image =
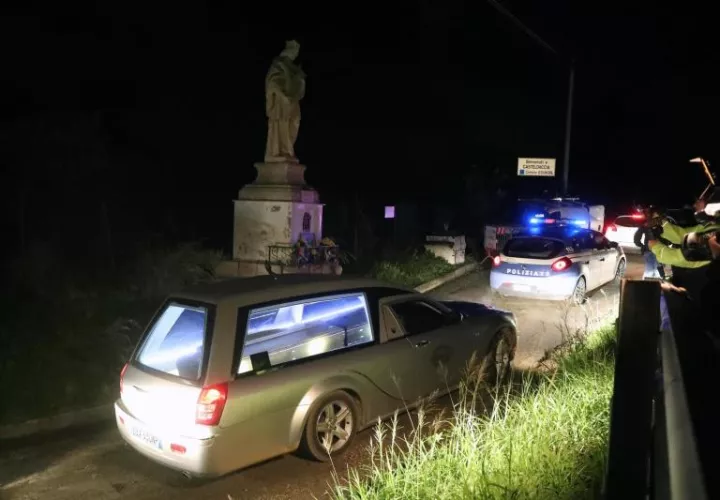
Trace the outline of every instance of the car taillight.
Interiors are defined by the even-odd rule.
[[[212,426],[218,425],[228,396],[228,383],[222,383],[203,388],[199,396],[196,408],[196,424]]]
[[[120,375],[120,393],[122,396],[124,385],[124,377],[128,366],[127,362],[122,369]]]
[[[606,234],[609,232],[615,232],[617,231],[617,227],[613,224],[610,224],[606,229]]]
[[[566,270],[571,267],[572,263],[572,262],[569,258],[565,257],[562,258],[556,261],[551,265],[551,269],[556,272],[560,272]]]
[[[492,261],[494,267],[498,267],[501,264],[502,260],[500,256],[495,256]]]

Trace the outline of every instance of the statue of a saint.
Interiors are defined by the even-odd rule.
[[[300,107],[300,101],[305,95],[305,74],[295,60],[299,54],[300,44],[294,40],[286,42],[285,48],[278,57],[273,60],[265,80],[266,106],[266,113],[268,120],[268,131],[265,156],[265,162],[298,162],[294,152],[294,147],[297,137],[301,118]]]

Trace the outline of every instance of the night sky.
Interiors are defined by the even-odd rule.
[[[369,2],[300,8],[277,3],[201,2],[100,2],[90,6],[62,3],[5,13],[0,22],[3,51],[1,131],[6,234],[14,234],[20,197],[35,233],[45,231],[43,212],[52,211],[73,220],[78,211],[96,214],[104,202],[117,228],[160,216],[180,226],[191,220],[195,237],[231,237],[232,200],[241,186],[254,178],[253,163],[263,159],[265,135],[263,81],[269,62],[292,37],[301,43],[300,63],[309,75],[297,153],[308,169],[307,178],[329,205],[355,196],[385,202],[415,200],[443,203],[456,198],[469,165],[499,169],[513,177],[518,156],[555,157],[562,163],[568,72],[565,58],[575,57],[577,70],[570,181],[572,191],[594,201],[623,205],[637,199],[669,204],[690,201],[706,184],[698,168],[686,162],[695,155],[720,162],[717,119],[720,103],[714,71],[718,57],[708,12],[685,3],[661,8],[655,2],[609,3],[566,1],[502,2],[562,54],[556,58],[539,47],[485,2],[427,1]]]

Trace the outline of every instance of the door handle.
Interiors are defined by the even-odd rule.
[[[606,260],[605,258],[604,258],[598,259],[602,262]]]
[[[430,342],[429,340],[423,340],[415,344],[415,347],[418,348],[424,347],[431,343]]]

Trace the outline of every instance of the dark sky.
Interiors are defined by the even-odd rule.
[[[94,132],[76,132],[76,140],[100,134],[114,152],[102,189],[112,191],[111,201],[154,199],[157,206],[172,204],[207,215],[227,211],[239,188],[254,177],[253,163],[262,159],[264,148],[263,78],[270,60],[290,37],[301,41],[301,61],[309,79],[297,151],[308,168],[308,178],[327,202],[349,198],[355,191],[384,200],[398,198],[453,199],[464,171],[472,164],[514,172],[517,156],[557,157],[561,166],[568,73],[564,61],[545,52],[484,1],[469,2],[420,0],[307,6],[237,2],[122,2],[23,4],[23,11],[6,11],[0,22],[3,48],[2,120],[5,131],[43,115],[62,130],[67,120],[83,123],[87,114],[98,124]],[[714,76],[718,56],[708,13],[689,3],[658,7],[659,2],[585,2],[553,0],[526,2],[502,2],[565,56],[577,59],[576,93],[570,175],[573,192],[604,202],[646,199],[661,203],[675,195],[684,201],[705,187],[698,170],[686,160],[700,154],[713,161],[720,153],[717,143],[718,91]],[[19,172],[36,191],[44,182],[53,190],[54,175],[17,166],[17,149],[4,157],[4,186],[14,192]],[[77,189],[99,189],[86,177],[69,181]],[[227,219],[217,218],[212,224],[229,228]]]

